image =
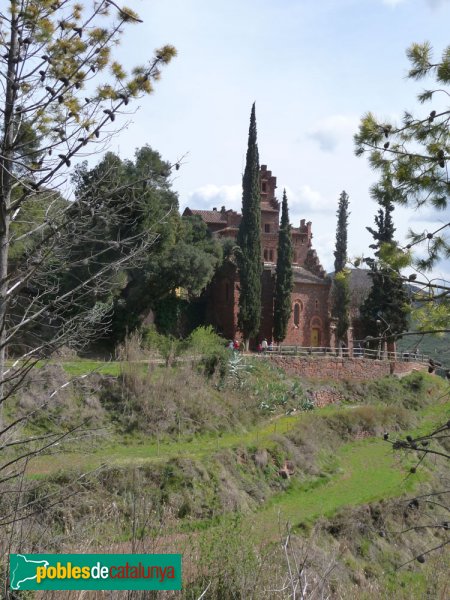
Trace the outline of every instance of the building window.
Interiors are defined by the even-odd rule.
[[[266,182],[262,182],[262,191],[264,194],[267,190],[267,186]]]
[[[294,251],[293,254],[293,263],[297,263],[297,252]]]
[[[270,233],[270,224],[266,224],[268,223],[264,224],[264,232],[266,233]]]
[[[319,302],[316,298],[315,303],[315,309],[318,310],[319,308]]]
[[[266,249],[264,249],[264,260],[267,261],[268,261],[268,250]]]
[[[300,311],[301,313],[300,305],[297,301],[294,305],[294,325],[297,329],[299,327],[300,319]]]
[[[269,259],[272,263],[273,261],[273,250],[271,249],[269,253]]]

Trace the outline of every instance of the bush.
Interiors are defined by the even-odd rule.
[[[186,341],[186,351],[196,359],[200,359],[200,366],[206,376],[211,377],[217,372],[222,382],[228,371],[228,365],[229,353],[225,347],[224,340],[215,332],[211,326],[206,327],[199,327],[193,331]]]
[[[195,329],[187,339],[187,347],[191,354],[203,356],[219,352],[224,349],[224,340],[215,332],[211,326],[202,327],[204,326]]]
[[[164,335],[157,332],[155,328],[148,328],[144,331],[143,340],[143,344],[146,349],[155,351],[164,359],[166,367],[170,366],[175,362],[176,358],[182,354],[186,347],[186,342],[183,340],[177,339],[171,335]]]

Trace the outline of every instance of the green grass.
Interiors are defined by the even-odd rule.
[[[121,370],[123,363],[118,361],[105,361],[85,359],[77,359],[70,361],[65,360],[62,362],[57,360],[45,361],[38,361],[35,366],[35,368],[40,369],[48,365],[60,365],[66,373],[74,377],[76,377],[89,374],[94,372],[105,375],[118,376],[121,374]],[[7,365],[10,366],[16,361],[10,360],[7,361]]]
[[[300,420],[313,417],[309,414],[304,413],[294,416],[286,416],[275,419],[247,431],[220,433],[216,435],[208,434],[197,436],[180,436],[179,440],[167,439],[156,440],[152,438],[150,442],[145,438],[131,439],[129,444],[124,444],[122,439],[113,444],[109,444],[91,453],[83,452],[60,452],[56,454],[40,455],[30,463],[28,473],[35,477],[49,474],[60,470],[69,469],[87,470],[95,468],[102,464],[124,466],[128,465],[141,466],[149,462],[169,459],[182,456],[192,458],[204,458],[219,450],[243,446],[258,445],[270,448],[274,443],[272,439],[273,434],[280,433],[286,433],[298,424]],[[334,407],[328,407],[322,410],[321,414],[330,414],[341,409]]]
[[[408,477],[407,463],[400,463],[398,453],[393,453],[389,444],[379,439],[367,438],[362,440],[343,443],[331,458],[329,454],[317,458],[317,465],[322,471],[321,475],[302,482],[294,477],[288,489],[270,497],[250,519],[254,524],[255,540],[276,540],[279,536],[279,525],[288,522],[295,528],[315,521],[320,517],[329,517],[344,507],[361,505],[383,499],[397,497],[413,489],[418,482],[426,479],[426,469]],[[115,467],[138,467],[167,462],[174,458],[183,457],[205,462],[221,451],[239,448],[265,448],[269,450],[279,447],[273,434],[285,434],[304,424],[309,431],[314,430],[314,423],[327,416],[340,415],[361,409],[361,405],[331,405],[323,409],[287,416],[273,417],[256,426],[238,431],[192,435],[179,435],[177,439],[167,437],[159,439],[137,435],[126,437],[110,434],[109,441],[89,452],[86,447],[60,446],[55,454],[41,455],[30,461],[27,473],[29,478],[42,479],[59,472],[85,473],[104,464]],[[437,402],[414,412],[420,425],[412,433],[416,435],[430,431],[435,424],[448,419],[449,405],[443,396]],[[121,364],[80,360],[64,363],[64,370],[74,376],[97,370],[104,374],[118,375]],[[233,515],[226,514],[214,519],[190,520],[176,525],[176,529],[194,530],[226,525]],[[369,408],[375,416],[386,410],[386,406],[374,405]],[[401,382],[396,382],[395,392],[401,393]],[[388,388],[381,394],[388,400]],[[162,370],[157,376],[165,375]]]
[[[178,439],[164,437],[160,439],[141,437],[120,438],[91,451],[61,451],[60,447],[56,453],[40,455],[30,462],[27,473],[32,477],[37,478],[62,470],[70,469],[80,471],[94,469],[103,464],[119,466],[142,466],[150,462],[167,460],[178,457],[203,459],[220,450],[242,447],[257,446],[272,449],[275,445],[273,438],[274,434],[286,434],[302,422],[315,419],[319,416],[333,415],[345,411],[353,410],[351,406],[342,407],[330,405],[317,412],[305,412],[294,415],[277,417],[246,430],[212,434],[208,433],[195,436],[191,435],[187,436],[180,435]]]
[[[178,440],[166,439],[130,438],[126,444],[122,438],[91,452],[85,451],[61,452],[60,448],[57,454],[39,455],[29,465],[28,473],[32,476],[40,476],[66,469],[89,470],[103,464],[122,466],[132,465],[141,466],[153,461],[165,461],[175,457],[204,458],[219,450],[241,447],[256,446],[270,448],[274,447],[273,434],[286,434],[303,421],[312,420],[322,416],[337,414],[346,411],[353,410],[352,406],[342,407],[330,405],[317,412],[309,412],[275,418],[263,424],[251,428],[247,431],[230,432],[214,434],[205,434],[194,436],[180,436]],[[423,409],[420,413],[423,417],[421,428],[424,432],[445,413],[445,405],[439,404]]]
[[[274,521],[278,524],[278,514],[282,523],[288,521],[294,526],[306,523],[320,516],[330,516],[345,506],[353,506],[395,497],[412,490],[416,485],[428,477],[421,469],[415,475],[409,475],[408,470],[412,456],[402,461],[401,454],[392,452],[391,445],[375,437],[363,440],[346,443],[336,452],[336,460],[339,467],[339,473],[331,477],[329,481],[323,478],[324,484],[310,488],[295,484],[288,491],[273,498],[264,512],[265,531],[274,531]],[[429,407],[421,412],[422,417],[421,424],[410,433],[415,436],[421,435],[449,417],[449,403]]]
[[[318,478],[302,483],[295,481],[288,490],[275,495],[266,503],[252,520],[255,541],[278,540],[280,533],[279,529],[289,522],[294,529],[313,522],[321,517],[330,517],[344,507],[360,505],[401,496],[411,491],[420,483],[428,479],[427,473],[422,469],[413,475],[409,473],[412,457],[403,458],[397,453],[393,453],[391,445],[377,438],[367,438],[363,440],[349,442],[340,447],[335,454],[334,461],[335,471],[331,474],[324,473]],[[421,411],[422,419],[421,425],[410,433],[416,436],[428,430],[449,417],[449,404],[431,406]],[[208,522],[202,521],[188,523],[183,527],[187,530],[204,529],[212,525],[225,524],[233,517],[228,514]]]
[[[269,503],[268,507],[261,511],[259,520],[262,535],[271,537],[278,532],[278,519],[282,524],[289,522],[294,528],[314,520],[321,516],[330,517],[341,508],[358,505],[398,496],[412,489],[419,480],[424,480],[425,475],[419,474],[406,478],[407,471],[393,454],[388,445],[381,440],[374,438],[346,444],[338,450],[336,457],[339,465],[339,472],[328,480],[324,478],[322,485],[311,487],[294,484],[290,490],[273,498]]]
[[[321,517],[330,517],[344,507],[359,505],[400,496],[413,490],[417,484],[427,479],[426,470],[420,469],[415,475],[408,475],[411,457],[402,461],[399,453],[393,453],[389,444],[377,438],[366,439],[345,443],[336,452],[330,465],[329,456],[322,463],[323,471],[320,476],[302,483],[294,479],[289,489],[273,496],[251,517],[253,536],[256,541],[279,540],[279,526],[289,522],[294,529],[314,521]],[[78,470],[93,468],[104,462],[111,465],[124,466],[128,465],[139,466],[180,456],[206,460],[217,451],[229,448],[256,446],[269,448],[274,444],[272,434],[288,432],[305,420],[318,419],[320,415],[352,410],[352,407],[334,407],[330,406],[318,413],[307,413],[277,419],[246,432],[224,434],[220,436],[203,435],[190,439],[182,439],[178,442],[129,444],[109,446],[89,455],[78,453],[42,456],[33,461],[31,466],[34,477],[39,478],[59,470]],[[449,403],[430,406],[418,412],[421,419],[420,426],[410,433],[415,435],[428,431],[438,422],[448,418]],[[217,526],[224,527],[233,517],[231,513],[217,518],[186,522],[181,526],[184,531],[193,531]]]
[[[87,360],[76,360],[72,361],[64,361],[61,365],[66,373],[72,376],[76,377],[88,374],[92,372],[96,372],[103,375],[119,376],[121,372],[121,363],[112,361],[110,362]]]

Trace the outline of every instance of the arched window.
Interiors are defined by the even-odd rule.
[[[300,318],[300,310],[299,305],[297,302],[294,306],[294,326],[297,327],[299,326]]]
[[[296,301],[293,308],[294,324],[295,327],[298,328],[300,323],[300,314],[302,310],[302,304],[300,301]]]

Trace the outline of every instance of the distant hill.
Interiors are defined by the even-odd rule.
[[[407,336],[397,341],[397,347],[398,351],[411,351],[418,346],[419,352],[428,355],[432,358],[442,363],[445,367],[450,368],[450,334],[446,333],[441,336],[428,334],[426,335],[417,335]]]

